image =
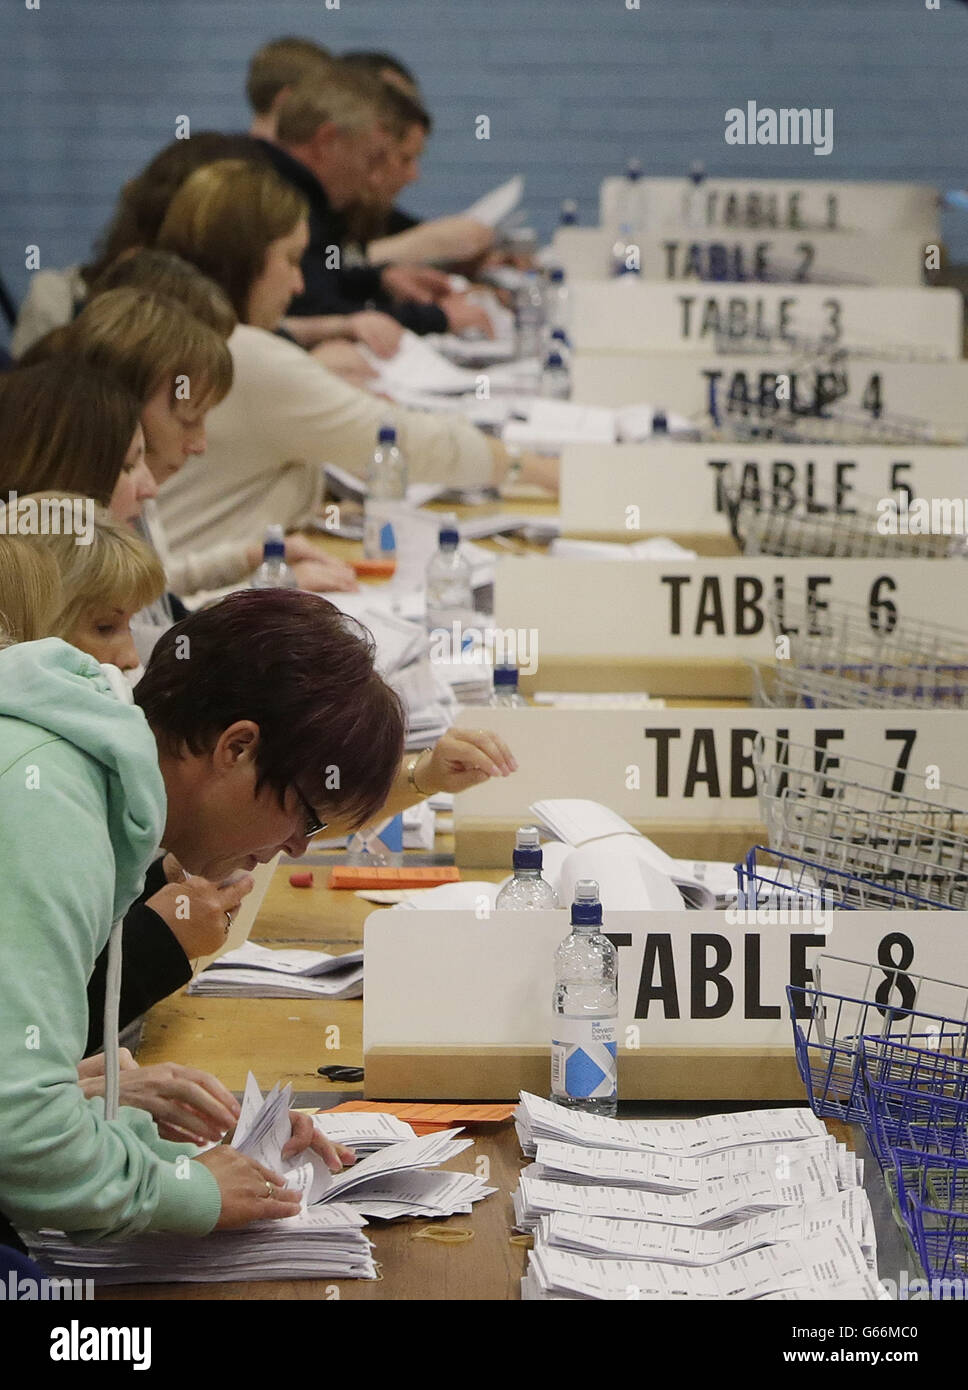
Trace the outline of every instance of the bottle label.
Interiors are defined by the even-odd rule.
[[[616,1096],[617,1056],[617,1021],[615,1017],[580,1019],[554,1015],[553,1022],[551,1056],[551,1089],[553,1094],[576,1098],[608,1099]]]

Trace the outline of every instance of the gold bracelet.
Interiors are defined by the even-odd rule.
[[[432,792],[424,791],[417,785],[415,778],[415,769],[419,760],[428,749],[424,749],[419,752],[410,759],[407,766],[408,778],[408,784],[419,796],[424,797],[432,795]]]

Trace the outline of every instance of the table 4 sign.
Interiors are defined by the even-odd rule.
[[[848,418],[853,427],[879,433],[871,442],[916,438],[925,443],[963,442],[968,434],[968,361],[923,362],[858,359],[806,362],[790,350],[761,354],[668,354],[633,352],[577,352],[572,361],[572,397],[585,405],[617,408],[649,402],[670,412],[723,424],[770,425],[781,411],[792,414],[806,427],[813,423]]]

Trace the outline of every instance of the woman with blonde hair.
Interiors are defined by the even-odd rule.
[[[205,460],[192,460],[164,491],[158,506],[175,553],[243,535],[256,514],[262,524],[274,521],[295,525],[306,512],[305,478],[330,461],[364,477],[382,424],[393,424],[409,464],[410,479],[461,488],[500,484],[511,462],[503,446],[460,418],[405,408],[382,400],[339,379],[314,358],[275,334],[291,299],[302,287],[301,261],[308,239],[307,205],[301,194],[264,166],[226,159],[197,170],[173,197],[156,244],[191,262],[222,286],[240,321],[229,341],[234,367],[233,388],[210,416]],[[521,477],[556,488],[557,460],[525,458]]]

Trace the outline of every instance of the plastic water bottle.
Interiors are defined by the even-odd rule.
[[[570,381],[569,370],[558,350],[553,350],[548,353],[544,363],[540,386],[540,393],[542,397],[551,399],[566,400],[570,397]]]
[[[704,227],[704,200],[703,187],[706,177],[704,165],[699,161],[693,161],[688,172],[688,186],[683,197],[683,215],[685,226],[691,230],[698,230]]]
[[[495,665],[493,673],[493,690],[489,703],[493,707],[505,707],[520,708],[527,707],[527,701],[518,693],[518,671],[516,666],[510,665]]]
[[[534,826],[518,828],[513,856],[513,877],[498,893],[495,904],[496,910],[527,910],[556,909],[560,906],[553,887],[542,877],[543,855],[540,845],[538,828]]]
[[[653,412],[652,427],[652,435],[668,436],[668,419],[666,414],[662,409],[657,409]]]
[[[641,269],[641,248],[640,235],[642,194],[638,184],[644,173],[639,160],[630,160],[627,166],[624,182],[618,196],[618,235],[612,249],[612,274],[616,277],[628,274],[639,274]]]
[[[368,476],[368,493],[364,505],[364,527],[363,544],[365,557],[369,559],[393,558],[396,550],[396,537],[394,529],[404,511],[407,487],[407,467],[405,459],[396,442],[396,429],[392,426],[384,424],[380,429]]]
[[[578,206],[576,201],[572,199],[567,199],[562,201],[560,206],[559,225],[564,226],[572,226],[577,225],[578,217]]]
[[[545,321],[548,329],[567,329],[570,321],[570,297],[565,272],[562,267],[553,267],[548,274],[548,284],[545,294]]]
[[[298,588],[298,583],[295,573],[285,561],[285,548],[284,527],[280,524],[270,524],[266,528],[263,550],[263,559],[251,581],[251,587],[259,589],[282,588]]]
[[[538,271],[528,271],[516,295],[515,307],[516,315],[516,353],[519,358],[529,358],[540,357],[545,306]]]
[[[426,625],[429,633],[443,628],[450,636],[455,623],[463,625],[473,611],[472,566],[460,552],[460,538],[456,517],[451,514],[442,519],[438,539],[438,549],[429,562],[426,573]],[[452,659],[460,659],[460,650],[452,652]]]
[[[618,985],[616,948],[601,931],[602,913],[598,885],[594,880],[578,880],[571,912],[572,932],[560,944],[555,952],[551,1060],[551,1099],[564,1106],[604,1116],[615,1116],[617,1105],[617,1059]]]

